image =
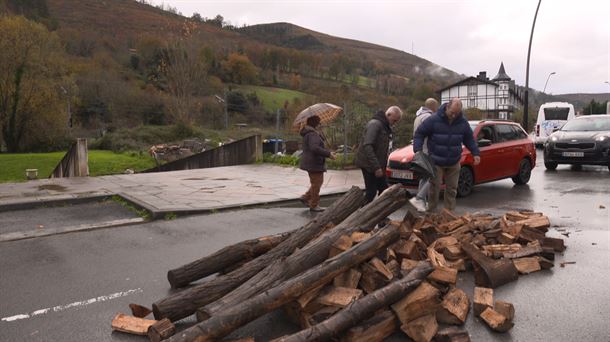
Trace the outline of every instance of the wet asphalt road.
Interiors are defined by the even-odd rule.
[[[128,303],[137,303],[147,306],[170,293],[165,275],[167,270],[213,252],[229,244],[250,238],[295,229],[312,218],[308,212],[300,208],[276,208],[243,210],[204,216],[195,216],[130,226],[0,243],[0,341],[146,341],[146,338],[111,332],[110,321],[117,312],[129,312]],[[496,214],[515,209],[529,209],[543,212],[550,217],[552,225],[549,235],[565,238],[568,249],[556,258],[554,269],[520,277],[517,281],[495,290],[495,298],[512,302],[516,308],[515,327],[507,334],[492,333],[470,314],[466,326],[474,341],[610,341],[610,174],[606,168],[590,167],[575,171],[564,165],[553,172],[544,171],[541,158],[528,186],[514,186],[510,179],[478,186],[470,197],[458,200],[458,212],[490,212]],[[287,322],[280,312],[263,317],[240,330],[233,336],[256,336],[259,342],[293,331],[296,327]],[[459,286],[472,296],[473,281],[470,274],[461,274]],[[390,341],[407,341],[406,337],[396,334]],[[558,267],[561,261],[576,261],[564,268]],[[183,321],[179,329],[195,321],[190,318]],[[399,210],[392,218],[400,219],[405,213]]]

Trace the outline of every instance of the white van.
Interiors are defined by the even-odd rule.
[[[549,135],[553,133],[553,131],[560,128],[569,120],[573,119],[575,115],[574,105],[566,102],[549,102],[541,105],[538,113],[535,131],[535,137],[534,141],[537,146],[543,145],[547,140]]]

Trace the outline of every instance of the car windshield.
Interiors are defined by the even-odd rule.
[[[598,117],[593,116],[585,118],[581,118],[568,121],[561,129],[563,131],[610,131],[610,117]]]
[[[569,108],[565,107],[557,107],[553,108],[544,108],[544,110],[545,120],[567,120],[569,112]]]
[[[476,127],[478,126],[478,122],[473,123],[471,122],[470,121],[470,126],[473,132],[474,132]]]

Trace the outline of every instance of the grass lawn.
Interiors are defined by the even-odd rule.
[[[65,152],[53,152],[51,153],[34,153],[12,154],[0,154],[0,182],[16,182],[25,181],[25,169],[38,169],[38,178],[47,178],[51,173],[55,167],[64,156]],[[89,166],[90,176],[96,176],[122,173],[128,168],[139,171],[155,166],[155,161],[149,156],[145,154],[140,155],[137,153],[124,153],[118,154],[110,151],[98,150],[89,150]]]
[[[246,93],[250,93],[255,92],[262,103],[264,108],[268,112],[275,112],[279,108],[283,108],[285,101],[292,102],[295,97],[303,100],[311,95],[301,92],[287,89],[279,88],[256,86],[245,85],[236,87]]]

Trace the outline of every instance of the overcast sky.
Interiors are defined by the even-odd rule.
[[[282,0],[278,1],[244,0],[151,0],[155,4],[164,4],[177,8],[184,16],[191,16],[193,12],[212,18],[219,13],[230,23],[236,26],[278,22],[287,22],[327,34],[379,44],[408,52],[467,76],[476,76],[479,71],[486,71],[490,78],[495,76],[502,60],[508,75],[521,85],[525,85],[527,53],[531,26],[538,1],[534,0],[367,0]],[[540,6],[533,39],[530,66],[530,87],[542,91],[550,73],[555,72],[548,82],[546,92],[551,94],[574,93],[610,93],[610,64],[610,0],[544,0]]]

